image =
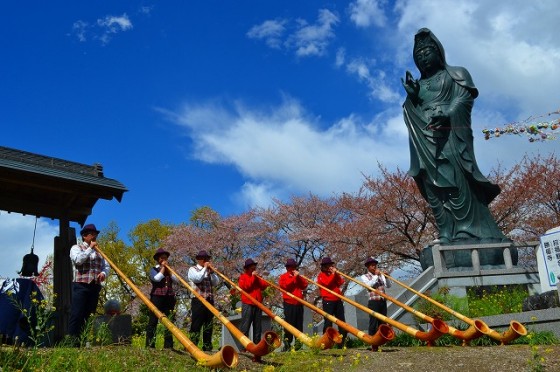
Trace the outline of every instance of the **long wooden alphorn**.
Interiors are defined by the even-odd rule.
[[[421,331],[399,322],[372,310],[365,306],[344,296],[339,294],[324,286],[302,275],[302,277],[311,283],[323,289],[344,301],[375,317],[381,321],[391,325],[400,330],[407,333],[412,336],[426,342],[430,347],[431,343],[443,334],[448,333],[448,327],[446,323],[438,319],[434,319],[433,326],[428,332]]]
[[[413,314],[428,323],[434,324],[434,318],[419,311],[376,289],[368,285],[363,282],[349,276],[338,270],[337,271],[339,274],[357,284],[363,287],[367,290],[373,292],[382,297],[394,303],[398,306]],[[466,345],[466,342],[479,337],[483,335],[483,333],[474,327],[471,329],[464,331],[459,330],[455,328],[448,324],[448,333],[451,335],[464,341],[462,345]],[[390,277],[386,275],[388,279]]]
[[[469,340],[477,337],[481,334],[486,335],[498,341],[503,345],[504,345],[521,336],[527,335],[527,330],[519,321],[511,320],[509,329],[501,333],[491,329],[486,323],[479,319],[472,319],[457,312],[441,303],[422,293],[417,291],[385,273],[384,274],[386,277],[398,284],[404,288],[409,290],[415,294],[454,316],[458,319],[463,321],[471,327],[464,331],[457,331],[463,333],[464,340]]]
[[[232,346],[228,345],[223,346],[222,349],[213,355],[208,355],[201,350],[193,343],[188,338],[184,333],[169,320],[166,315],[161,312],[119,268],[97,247],[95,249],[109,264],[117,274],[121,277],[156,316],[162,323],[179,341],[198,363],[209,368],[218,368],[222,367],[229,368],[235,368],[238,363],[238,355],[236,351]]]
[[[291,333],[304,344],[311,348],[328,349],[332,347],[336,343],[342,343],[342,337],[338,331],[331,327],[329,327],[321,337],[315,341],[310,337],[293,326],[274,313],[260,302],[253,297],[224,275],[211,266],[216,273],[233,287],[241,293],[243,293],[256,306],[269,316],[273,320],[275,321]]]
[[[370,335],[337,318],[314,305],[296,296],[273,283],[261,277],[261,279],[266,281],[271,286],[279,290],[298,302],[321,315],[343,329],[350,333],[364,342],[374,346],[381,346],[394,338],[394,333],[391,327],[385,324],[381,324],[375,335]]]
[[[200,294],[196,289],[192,287],[175,271],[168,265],[164,265],[172,274],[176,276],[182,285],[192,293],[193,293],[200,302],[212,312],[212,314],[218,318],[230,332],[242,345],[245,349],[257,357],[261,357],[271,352],[280,346],[281,346],[281,341],[279,336],[273,331],[266,331],[262,340],[257,344],[254,343],[246,336],[226,317]]]

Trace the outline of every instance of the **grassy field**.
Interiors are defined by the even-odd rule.
[[[295,351],[283,353],[273,353],[264,357],[262,363],[251,362],[251,354],[240,353],[238,366],[234,369],[241,371],[359,371],[372,371],[381,368],[390,372],[439,371],[554,371],[560,364],[560,345],[509,345],[508,346],[444,347],[382,347],[380,352],[372,352],[364,348],[312,351]],[[27,349],[3,346],[0,352],[0,371],[188,371],[206,371],[210,369],[200,365],[185,350],[168,350],[148,349],[131,346],[111,346],[75,348],[66,347]]]

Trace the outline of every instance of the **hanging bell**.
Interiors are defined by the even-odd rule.
[[[39,257],[35,254],[33,253],[33,249],[32,247],[31,252],[32,253],[26,254],[23,258],[23,262],[22,269],[17,273],[24,277],[38,276],[39,275],[38,271],[38,267]]]

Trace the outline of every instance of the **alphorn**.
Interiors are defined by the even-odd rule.
[[[238,363],[238,355],[236,351],[232,346],[228,345],[223,346],[221,350],[212,355],[208,355],[201,350],[177,327],[168,319],[166,315],[161,312],[134,284],[97,246],[96,251],[105,259],[117,274],[121,277],[156,316],[162,323],[179,341],[197,362],[202,365],[211,368],[218,368],[222,367],[229,368],[235,368]]]
[[[365,283],[345,274],[338,270],[337,271],[339,274],[355,283],[376,294],[394,303],[398,306],[413,314],[419,318],[429,323],[433,324],[434,318],[419,311],[376,289],[366,284]],[[462,340],[463,340],[463,345],[466,345],[466,342],[479,337],[484,334],[473,327],[474,331],[470,329],[466,331],[462,331],[448,325],[448,333],[453,336]]]
[[[340,344],[342,341],[342,336],[338,331],[331,327],[328,328],[323,335],[315,341],[310,337],[293,326],[275,314],[269,309],[253,297],[224,275],[211,266],[210,266],[216,273],[238,291],[244,294],[254,304],[271,318],[291,333],[304,344],[311,348],[328,349],[332,347],[336,343]]]
[[[273,283],[261,277],[261,279],[266,281],[271,286],[279,290],[298,302],[321,315],[343,329],[350,333],[364,342],[374,346],[381,346],[394,338],[394,332],[391,327],[385,324],[381,324],[375,335],[369,335],[366,333],[341,320],[310,303],[296,296]]]
[[[488,336],[504,345],[521,336],[527,335],[527,330],[519,321],[511,320],[509,329],[501,333],[491,329],[483,320],[469,318],[457,312],[441,303],[422,293],[417,291],[401,282],[384,273],[386,277],[398,284],[404,288],[409,290],[424,299],[468,324],[470,327],[464,332],[467,338],[470,335],[476,335],[480,333]]]
[[[273,351],[281,345],[280,337],[274,331],[266,331],[262,340],[257,344],[255,344],[246,336],[226,317],[192,287],[175,271],[168,265],[164,265],[172,274],[176,276],[182,285],[195,295],[198,300],[211,311],[213,315],[217,317],[237,340],[241,343],[244,348],[256,357],[261,357]]]
[[[399,322],[372,310],[365,306],[359,303],[339,294],[320,284],[300,274],[304,279],[334,295],[344,301],[375,317],[381,321],[391,325],[400,330],[407,333],[412,336],[419,339],[419,340],[427,342],[428,346],[431,346],[433,341],[440,337],[443,334],[448,333],[448,327],[446,323],[438,319],[434,319],[431,329],[427,332],[421,331]]]

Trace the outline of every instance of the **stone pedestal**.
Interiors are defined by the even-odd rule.
[[[424,272],[417,278],[407,285],[420,293],[434,293],[440,288],[448,288],[450,294],[460,297],[466,297],[468,287],[525,285],[530,296],[541,292],[538,268],[515,266],[516,259],[512,252],[517,251],[534,255],[539,244],[538,240],[533,242],[459,245],[441,245],[435,242],[422,252],[422,257]],[[405,324],[414,324],[417,320],[410,313],[391,303],[388,303],[388,316]],[[503,257],[503,264],[495,265],[484,265],[480,258],[480,252],[487,250],[496,250],[500,250]],[[404,288],[392,296],[401,302],[411,306],[418,300],[419,296]],[[455,253],[460,252],[463,257],[470,257],[466,266],[456,266],[457,261],[451,262],[450,258],[450,251],[456,257]]]
[[[445,245],[434,242],[423,249],[420,255],[420,260],[423,271],[432,265],[438,271],[448,270],[451,271],[456,271],[488,269],[496,269],[511,268],[517,265],[518,259],[518,247],[521,244],[510,242],[486,244],[480,243],[458,244],[452,244]]]
[[[423,252],[423,263],[433,267],[433,274],[438,288],[445,287],[450,288],[452,294],[459,296],[465,296],[467,287],[506,285],[520,284],[526,285],[530,294],[540,292],[540,282],[537,269],[516,266],[518,249],[529,249],[533,253],[540,242],[514,243],[450,245],[442,245],[435,243],[425,248]],[[485,252],[490,251],[495,255],[496,250],[500,250],[502,257],[501,264],[491,265],[481,259],[481,257],[488,257]],[[457,260],[457,257],[470,257],[470,260]]]

